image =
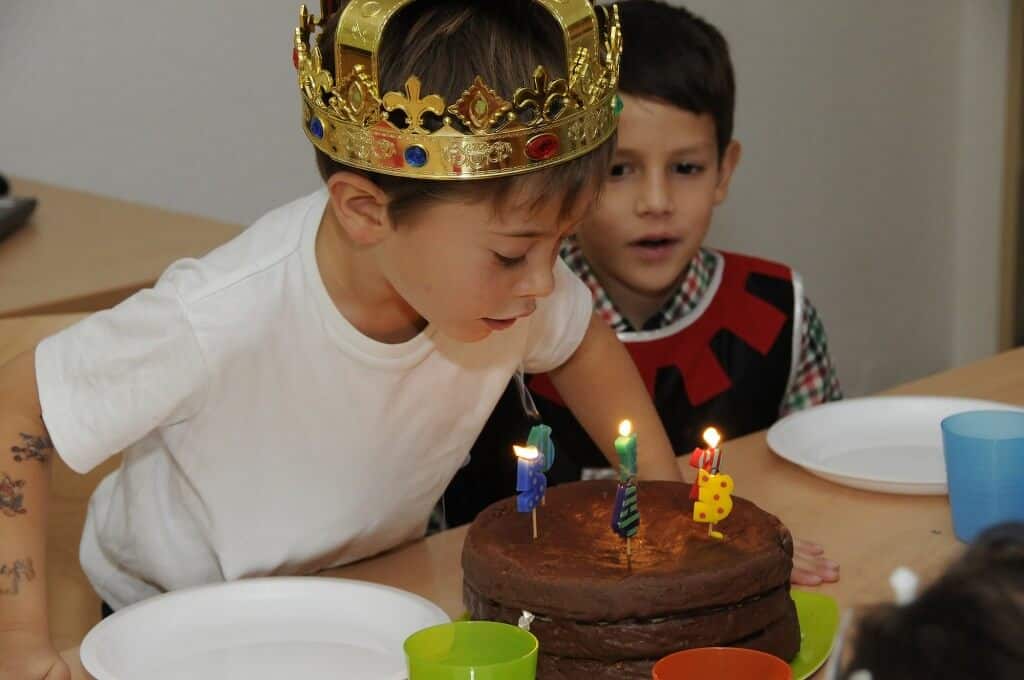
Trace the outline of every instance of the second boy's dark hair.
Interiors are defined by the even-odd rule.
[[[684,8],[671,6],[656,0],[626,0],[619,3],[624,45],[620,77],[620,90],[629,95],[660,100],[696,114],[710,114],[715,122],[718,153],[721,158],[732,138],[735,102],[735,78],[727,41],[716,27]]]

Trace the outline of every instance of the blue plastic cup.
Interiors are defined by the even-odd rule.
[[[950,500],[955,535],[962,541],[969,542],[988,527],[1007,521],[1024,521],[1024,412],[987,410],[965,412],[945,418],[941,423]]]

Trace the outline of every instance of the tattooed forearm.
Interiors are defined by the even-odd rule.
[[[49,436],[45,435],[38,436],[24,433],[18,433],[22,439],[22,446],[14,446],[10,449],[14,455],[14,461],[21,462],[34,459],[44,463],[47,461],[50,455],[54,450],[53,444]]]
[[[27,558],[17,560],[12,564],[0,564],[0,595],[14,595],[18,594],[20,584],[23,579],[27,581],[32,581],[36,576],[33,563],[31,558]]]
[[[0,514],[8,517],[12,517],[23,514],[27,512],[23,504],[23,498],[24,494],[22,490],[26,483],[22,480],[14,480],[6,473],[0,472]]]

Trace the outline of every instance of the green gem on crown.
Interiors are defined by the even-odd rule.
[[[624,102],[619,94],[615,94],[612,100],[612,104],[613,112],[615,116],[619,116],[624,107]]]

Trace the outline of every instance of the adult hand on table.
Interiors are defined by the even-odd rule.
[[[824,548],[815,543],[794,538],[794,564],[791,579],[792,584],[804,586],[815,586],[827,582],[835,582],[839,580],[839,564],[825,557]]]
[[[71,680],[71,675],[68,666],[54,648],[47,635],[29,631],[12,630],[0,633],[0,680]]]

